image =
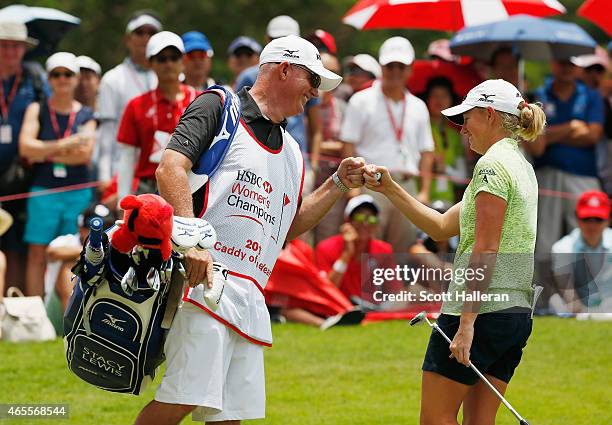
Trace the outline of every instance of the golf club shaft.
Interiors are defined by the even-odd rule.
[[[478,370],[470,360],[469,367],[477,374],[482,381],[486,383],[489,388],[493,391],[500,400],[520,422],[522,424],[527,423],[525,420],[510,404],[488,379]],[[438,323],[432,323],[427,320],[427,323],[437,331],[450,345],[452,342],[449,337],[445,334],[437,324]]]

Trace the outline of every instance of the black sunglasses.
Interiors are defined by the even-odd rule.
[[[385,68],[390,70],[394,69],[398,69],[402,71],[408,67],[409,66],[399,62],[391,62],[383,66]]]
[[[151,36],[157,33],[157,31],[151,30],[147,30],[140,28],[138,28],[131,33],[134,34],[140,37],[147,35],[147,36]]]
[[[182,57],[182,55],[178,53],[173,53],[175,54],[157,55],[152,58],[157,62],[160,63],[164,63],[168,61],[175,62],[179,61]]]
[[[603,223],[605,220],[599,217],[586,217],[588,218],[584,218],[580,219],[581,221],[589,223]]]
[[[312,87],[312,88],[317,89],[320,87],[321,83],[321,77],[317,74],[313,72],[308,68],[302,65],[298,64],[290,64],[292,65],[302,69],[309,73],[309,81]]]
[[[58,78],[64,76],[62,77],[70,78],[76,75],[75,73],[68,71],[63,72],[59,71],[54,71],[49,74],[50,78]]]

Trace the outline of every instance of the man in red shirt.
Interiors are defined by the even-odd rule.
[[[345,222],[340,228],[340,234],[321,241],[316,248],[316,257],[317,265],[340,290],[354,302],[359,298],[369,302],[374,302],[372,295],[375,289],[372,283],[371,273],[375,267],[394,267],[393,250],[391,245],[381,240],[374,239],[379,221],[379,208],[374,199],[369,195],[364,194],[352,198],[347,204],[345,211]],[[362,263],[363,254],[368,255],[367,275],[363,274]]]
[[[155,172],[160,161],[162,153],[186,107],[194,100],[198,93],[192,88],[180,83],[179,77],[183,69],[184,44],[180,36],[168,31],[162,31],[152,36],[146,46],[146,56],[158,80],[157,88],[134,98],[127,105],[121,120],[117,138],[120,143],[121,152],[118,176],[118,198],[120,199],[131,192],[131,184],[134,177],[139,179],[137,193],[156,192]]]

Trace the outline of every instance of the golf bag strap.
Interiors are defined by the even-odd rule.
[[[183,287],[184,278],[180,271],[175,267],[172,274],[166,307],[161,325],[162,329],[170,329],[181,298]]]

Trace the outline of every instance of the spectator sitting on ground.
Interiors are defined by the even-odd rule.
[[[99,144],[98,176],[102,183],[99,188],[102,193],[111,182],[112,177],[116,175],[120,157],[120,151],[117,139],[118,127],[126,106],[131,99],[155,88],[157,84],[157,79],[155,74],[150,68],[146,55],[146,46],[151,36],[162,30],[162,25],[156,14],[150,11],[137,11],[130,18],[126,27],[124,41],[129,53],[122,63],[105,73],[101,80],[99,102],[100,137]]]
[[[269,281],[264,291],[268,308],[272,318],[280,322],[284,320],[319,327],[323,330],[336,325],[348,325],[360,323],[364,317],[364,313],[359,309],[354,307],[349,299],[321,273],[314,263],[314,251],[306,242],[296,239],[285,245],[279,256]]]
[[[196,31],[190,31],[182,35],[182,39],[185,47],[185,55],[183,60],[184,68],[184,78],[183,83],[190,86],[199,91],[202,91],[215,84],[215,80],[210,77],[212,63],[212,59],[214,52],[208,39],[203,33]]]
[[[87,56],[77,56],[77,63],[80,69],[79,82],[75,94],[75,99],[84,105],[96,112],[98,108],[98,94],[101,77],[101,66],[94,60]]]
[[[77,217],[78,229],[78,233],[62,235],[52,240],[46,250],[47,260],[47,266],[45,274],[45,291],[48,299],[49,295],[54,289],[60,299],[63,310],[66,309],[73,287],[72,274],[71,270],[78,260],[83,247],[83,243],[89,234],[90,228],[90,220],[95,217],[99,217],[103,219],[103,227],[105,230],[111,227],[114,223],[115,217],[109,209],[103,205],[99,204],[88,207]]]
[[[549,302],[551,309],[559,313],[567,312],[580,313],[599,307],[603,304],[608,304],[608,313],[612,312],[608,303],[612,302],[612,268],[610,264],[612,253],[612,228],[609,228],[611,207],[610,201],[605,193],[598,191],[586,191],[580,197],[576,206],[576,215],[578,227],[552,245],[552,260],[553,274],[560,293],[552,296]]]
[[[76,101],[74,96],[78,81],[79,69],[76,58],[72,53],[58,52],[48,58],[46,64],[52,94],[48,102],[31,104],[26,111],[19,142],[20,154],[34,164],[31,191],[35,192],[72,185],[80,185],[91,181],[89,167],[94,149],[96,124],[92,110]],[[27,219],[24,239],[29,245],[26,275],[26,293],[30,296],[43,296],[46,246],[57,236],[76,232],[77,225],[76,220],[80,212],[91,202],[92,192],[91,188],[82,188],[27,198]]]
[[[452,182],[448,177],[467,180],[467,166],[465,160],[465,148],[462,137],[457,127],[442,115],[441,111],[459,103],[451,82],[443,77],[436,77],[428,81],[424,97],[429,113],[431,124],[431,130],[435,145],[433,169],[436,175],[432,182],[430,194],[431,198],[445,201],[451,204],[456,203],[461,198],[465,184]]]
[[[181,84],[179,77],[183,69],[184,44],[180,36],[168,31],[163,31],[152,36],[147,44],[146,55],[157,78],[158,84],[156,88],[132,99],[128,104],[122,117],[117,138],[120,144],[121,156],[118,172],[117,187],[118,200],[131,193],[135,176],[139,179],[137,194],[155,193],[157,189],[155,174],[163,152],[183,113],[187,107],[196,97],[198,93],[194,88]]]
[[[379,206],[371,195],[362,194],[350,199],[345,209],[345,222],[340,228],[340,233],[319,243],[316,247],[315,253],[317,265],[333,284],[339,288],[341,292],[354,302],[356,298],[372,302],[373,285],[369,276],[365,276],[362,269],[362,259],[364,254],[368,256],[368,267],[371,271],[376,267],[394,262],[392,257],[393,251],[391,245],[386,242],[374,238],[379,222]]]
[[[5,287],[6,281],[7,261],[6,256],[4,252],[0,251],[0,303],[4,296]],[[6,233],[13,223],[13,219],[11,215],[6,211],[0,208],[0,236]]]

